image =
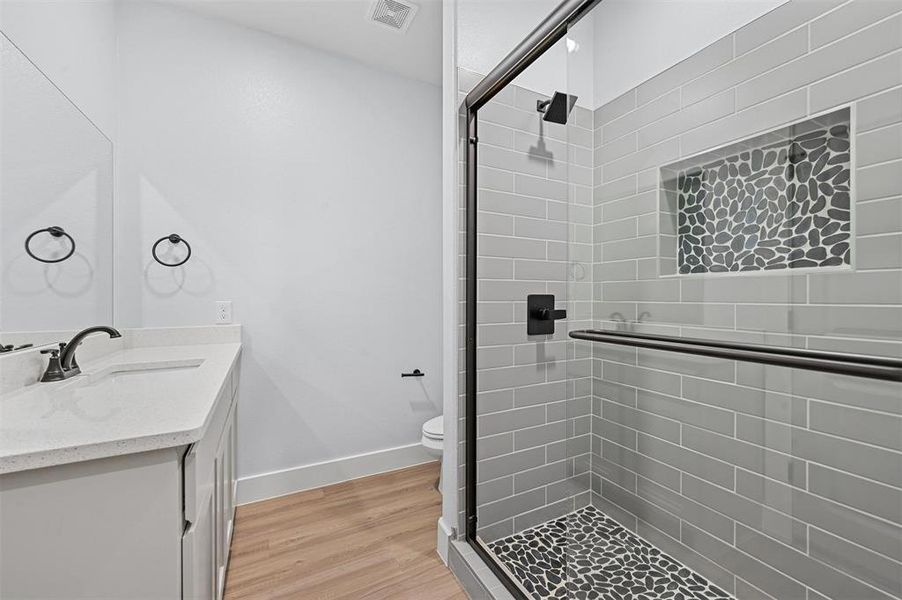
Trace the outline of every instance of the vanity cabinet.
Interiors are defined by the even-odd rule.
[[[0,475],[0,600],[67,598],[166,599],[192,598],[219,600],[223,594],[235,511],[238,369],[236,360],[212,406],[202,437],[194,443],[8,473]]]
[[[223,596],[234,518],[237,483],[235,468],[237,433],[237,403],[233,403],[214,414],[212,426],[219,436],[207,436],[187,450],[183,463],[185,490],[185,532],[182,538],[183,594],[184,598],[219,599]]]

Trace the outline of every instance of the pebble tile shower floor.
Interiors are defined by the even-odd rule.
[[[594,508],[589,506],[570,514],[489,544],[492,551],[531,595],[538,600],[550,598],[616,600],[731,600],[731,596]]]

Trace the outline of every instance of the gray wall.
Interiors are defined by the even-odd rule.
[[[594,262],[594,321],[601,327],[902,357],[902,7],[902,1],[792,1],[595,111]],[[598,345],[593,358],[592,502],[622,523],[741,598],[900,598],[902,587],[902,385]],[[746,275],[660,277],[658,257],[658,167],[846,104],[853,108],[855,178],[853,228],[857,253],[854,272],[806,272],[768,276]]]

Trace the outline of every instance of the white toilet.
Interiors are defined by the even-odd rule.
[[[421,443],[430,455],[441,460],[443,452],[443,416],[440,415],[425,422],[422,428],[422,432]],[[437,488],[441,493],[441,466],[440,468],[440,476]]]

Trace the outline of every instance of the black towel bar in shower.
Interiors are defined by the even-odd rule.
[[[573,339],[712,357],[730,360],[735,360],[874,379],[902,382],[902,360],[897,359],[753,344],[736,343],[669,336],[598,330],[576,330],[568,334]]]

